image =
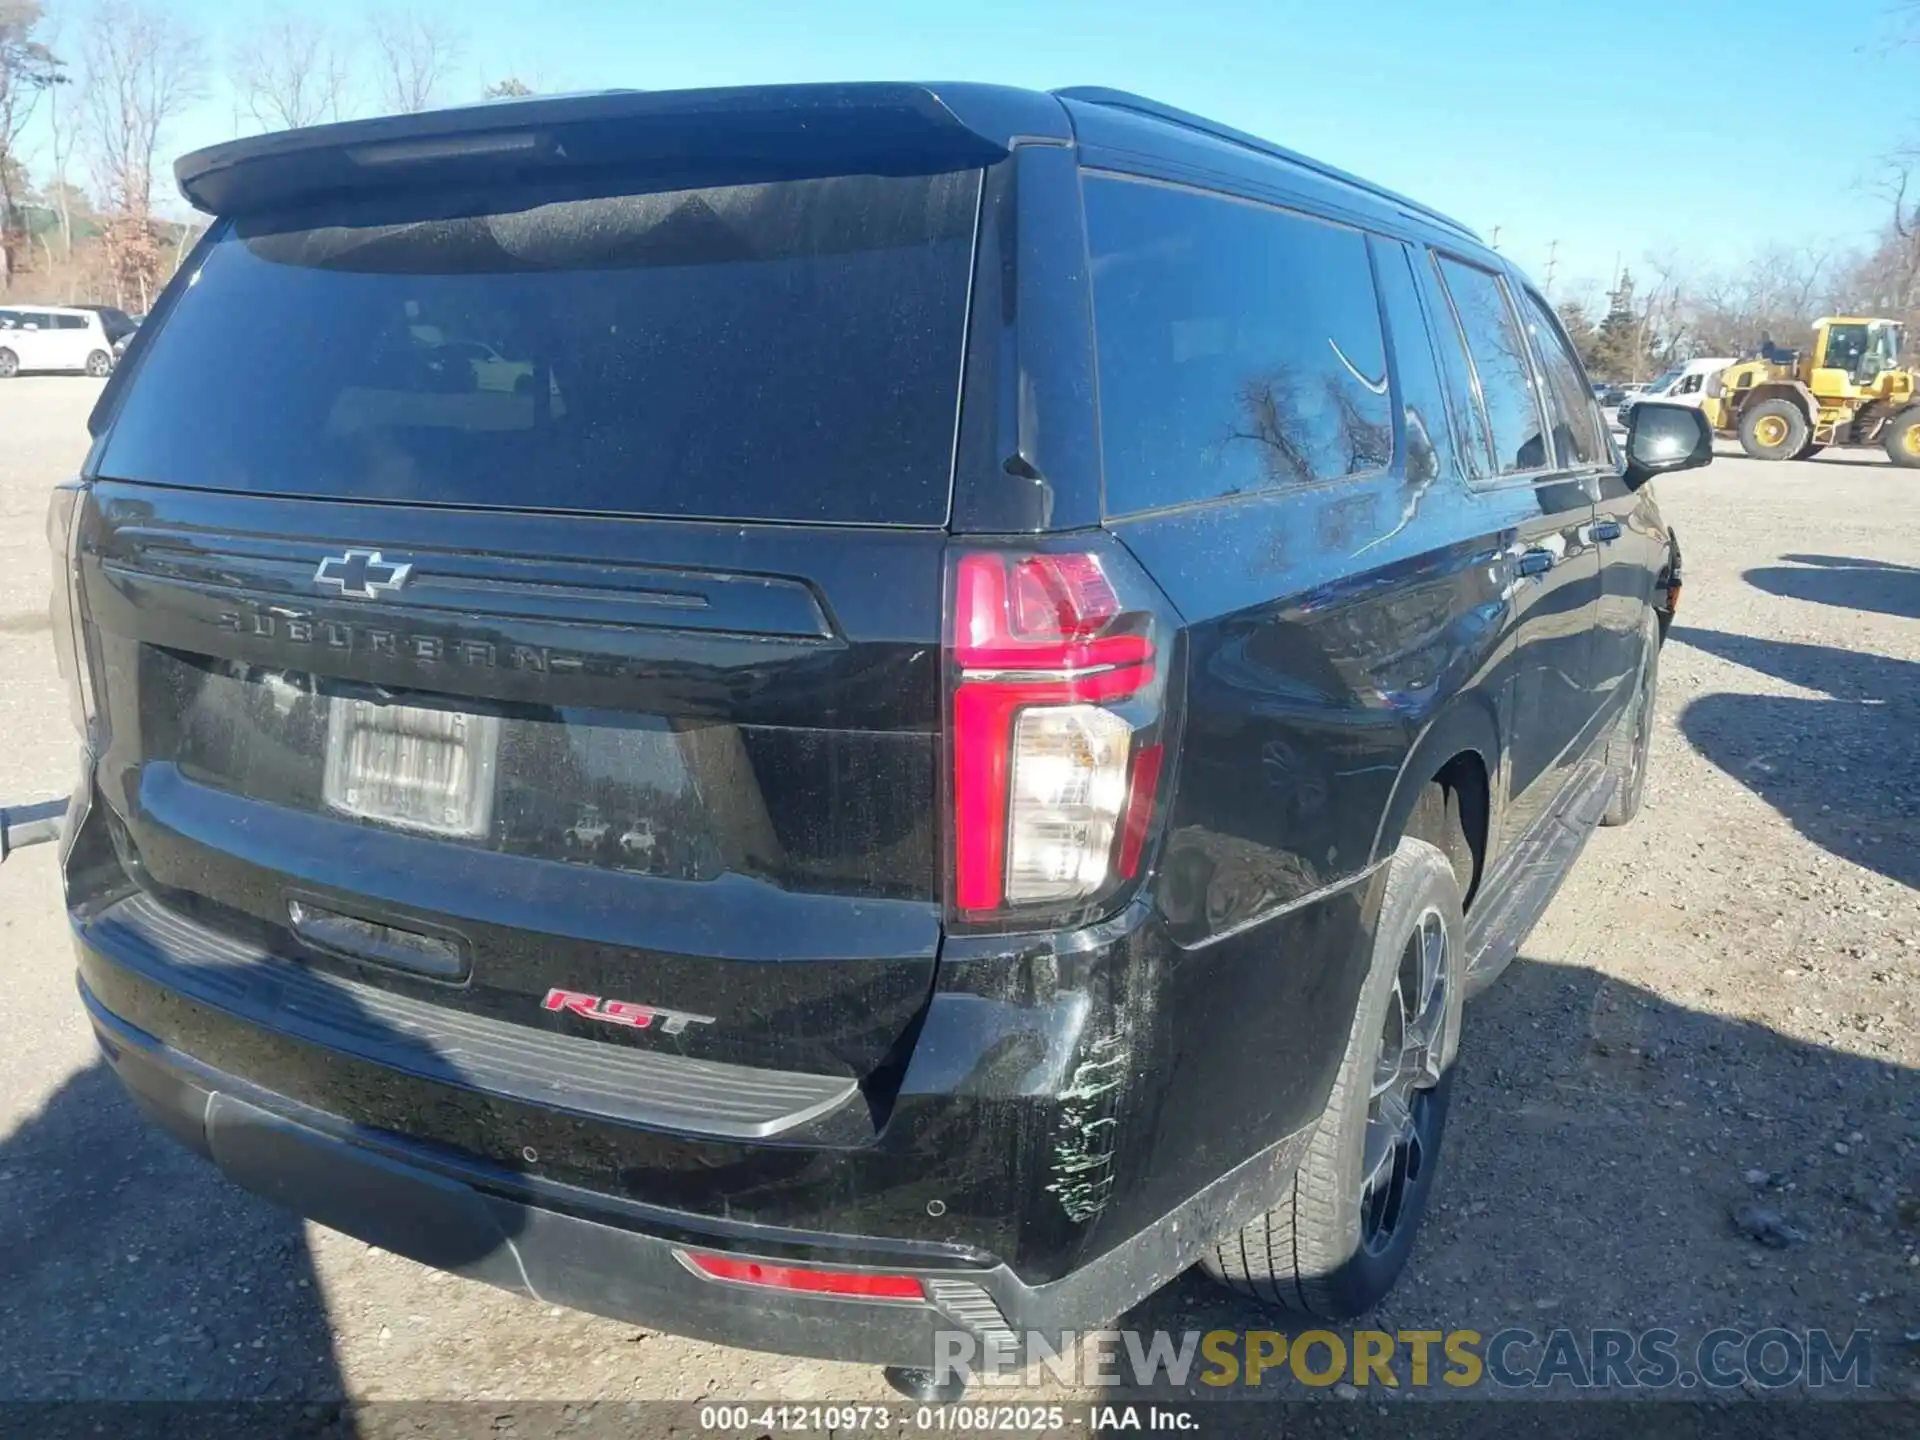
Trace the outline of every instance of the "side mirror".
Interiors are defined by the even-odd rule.
[[[1705,466],[1713,460],[1713,431],[1704,413],[1693,406],[1651,400],[1638,402],[1632,409],[1628,425],[1624,477],[1629,488],[1638,490],[1656,475]]]

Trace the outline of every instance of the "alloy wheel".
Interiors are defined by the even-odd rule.
[[[1644,762],[1646,743],[1646,732],[1649,722],[1650,705],[1647,693],[1648,687],[1644,679],[1634,702],[1634,712],[1632,717],[1631,742],[1627,773],[1622,783],[1630,789],[1637,783]]]
[[[1374,1071],[1364,1140],[1361,1206],[1361,1244],[1370,1255],[1385,1252],[1401,1232],[1410,1196],[1435,1159],[1438,1137],[1434,1134],[1433,1089],[1440,1082],[1454,980],[1450,938],[1444,920],[1437,909],[1427,908],[1418,919],[1404,949],[1389,1000]]]

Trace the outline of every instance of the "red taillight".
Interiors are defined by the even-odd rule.
[[[914,1276],[790,1266],[733,1256],[681,1250],[680,1256],[695,1272],[712,1279],[783,1291],[884,1300],[919,1301],[926,1299],[922,1282]]]
[[[1089,554],[1037,555],[1014,563],[1010,615],[1012,631],[1037,639],[1064,639],[1094,635],[1121,612],[1120,602],[1097,562]]]
[[[52,583],[50,599],[51,628],[58,672],[68,684],[73,722],[84,743],[93,745],[97,706],[79,591],[78,546],[78,522],[85,497],[85,487],[76,481],[54,487],[50,499],[46,528],[52,566]]]
[[[1019,906],[1063,905],[1090,899],[1139,870],[1159,767],[1159,746],[1142,743],[1159,718],[1160,665],[1151,613],[1127,607],[1097,555],[1086,552],[1015,554],[985,550],[958,556],[952,586],[954,906],[975,919]]]

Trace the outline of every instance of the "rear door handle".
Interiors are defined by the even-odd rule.
[[[1592,529],[1593,538],[1600,543],[1608,543],[1618,539],[1622,533],[1622,527],[1619,521],[1612,520],[1602,520],[1595,523]]]
[[[1555,556],[1549,551],[1542,549],[1531,549],[1520,554],[1517,566],[1519,574],[1523,576],[1530,576],[1543,574],[1552,568],[1555,563]]]

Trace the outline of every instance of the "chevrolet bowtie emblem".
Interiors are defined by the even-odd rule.
[[[327,557],[320,562],[313,576],[315,585],[332,588],[344,597],[368,599],[399,590],[406,584],[412,569],[411,563],[386,563],[380,551],[350,550],[341,555]]]

